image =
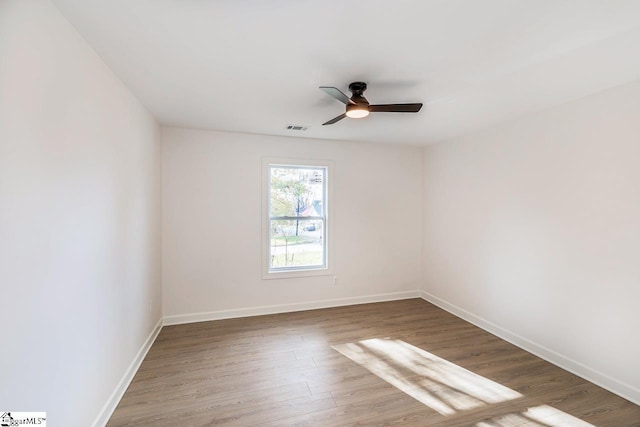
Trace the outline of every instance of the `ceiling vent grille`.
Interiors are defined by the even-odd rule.
[[[307,131],[309,127],[310,126],[288,124],[285,128],[286,130],[295,131]]]

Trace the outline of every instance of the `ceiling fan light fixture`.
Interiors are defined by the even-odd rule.
[[[367,106],[363,105],[347,105],[346,114],[347,117],[352,118],[363,118],[369,115],[369,111]]]

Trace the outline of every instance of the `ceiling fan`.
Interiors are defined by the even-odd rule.
[[[329,95],[346,105],[346,112],[322,124],[327,125],[336,123],[346,117],[353,118],[362,118],[367,116],[372,112],[389,112],[414,113],[419,112],[423,104],[421,103],[389,104],[371,105],[363,95],[364,91],[368,88],[366,82],[353,82],[349,84],[349,90],[354,95],[350,98],[338,89],[334,87],[321,86],[320,89]]]

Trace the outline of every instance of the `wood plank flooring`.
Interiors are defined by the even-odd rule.
[[[479,427],[532,426],[542,427],[589,426],[640,427],[640,407],[520,349],[420,299],[408,300],[164,327],[111,418],[108,426],[342,426],[475,426]]]

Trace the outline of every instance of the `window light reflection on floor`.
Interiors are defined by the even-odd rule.
[[[334,349],[408,395],[444,416],[449,416],[459,412],[519,399],[526,405],[524,395],[401,340],[381,339],[377,338],[351,343],[335,345]],[[533,426],[556,427],[562,426],[593,427],[592,425],[547,405],[529,407],[518,405],[522,409],[503,414],[476,424],[477,427],[500,426]]]
[[[555,408],[545,405],[531,407],[519,412],[514,412],[490,418],[476,424],[475,427],[557,427],[594,427],[593,425]]]
[[[469,410],[491,403],[497,403],[521,397],[521,394],[403,341],[382,339],[370,339],[365,341],[333,346],[334,349],[420,402],[430,407],[443,415],[450,415],[459,410]]]
[[[528,408],[523,414],[523,417],[540,422],[543,425],[550,426],[594,427],[592,424],[588,423],[562,411],[547,405],[542,405],[540,406]]]

